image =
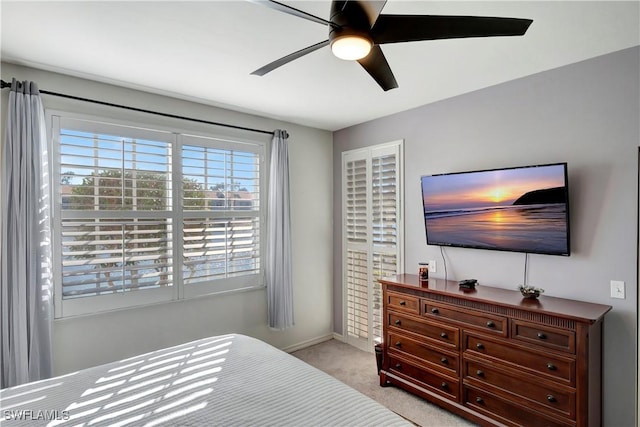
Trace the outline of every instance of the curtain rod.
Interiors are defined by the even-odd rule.
[[[149,110],[112,103],[86,98],[70,95],[44,90],[39,90],[40,93],[64,98],[82,101],[111,107],[115,107],[128,110],[156,115],[165,117],[178,119],[213,125],[254,132],[273,135],[274,131],[269,131],[258,129],[239,126],[217,122],[171,114]],[[0,89],[11,87],[11,83],[8,83],[3,80],[0,80]]]

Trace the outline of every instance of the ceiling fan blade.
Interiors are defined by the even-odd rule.
[[[387,61],[380,47],[380,46],[375,45],[370,52],[365,58],[358,60],[360,64],[381,87],[385,91],[399,87]]]
[[[340,5],[342,12],[348,16],[352,16],[355,14],[363,14],[367,17],[369,24],[369,28],[373,27],[387,1],[388,0],[333,0]]]
[[[313,45],[312,45],[281,58],[266,65],[252,72],[251,74],[254,75],[262,76],[277,68],[290,62],[312,52],[328,45],[330,40],[326,40]]]
[[[380,15],[371,31],[374,43],[378,44],[456,38],[504,36],[516,36],[523,35],[533,21],[528,19],[468,16],[442,16],[420,15]]]
[[[369,17],[370,22],[372,28],[379,17],[382,10],[386,4],[387,0],[371,0],[367,1],[363,1],[363,8],[368,17]]]
[[[282,12],[305,19],[324,25],[333,25],[330,21],[324,19],[287,5],[273,0],[247,0],[254,3],[263,5],[272,9]]]

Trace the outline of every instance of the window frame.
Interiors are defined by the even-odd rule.
[[[196,124],[193,129],[185,129],[183,121],[171,119],[162,124],[141,120],[133,121],[125,119],[58,110],[46,110],[46,118],[50,156],[49,160],[51,208],[51,222],[53,253],[54,306],[56,319],[145,306],[225,293],[261,289],[266,286],[265,261],[266,210],[268,185],[268,160],[267,156],[270,140],[266,137],[262,140],[246,137],[245,133],[233,132],[227,135],[211,132]],[[168,218],[172,225],[171,247],[173,280],[171,286],[140,290],[135,292],[123,292],[64,299],[62,292],[62,224],[61,169],[60,160],[61,150],[60,131],[65,119],[86,122],[91,132],[113,134],[115,127],[126,128],[138,137],[154,140],[160,135],[166,138],[159,141],[171,143],[170,169],[172,192],[169,206],[162,216]],[[187,217],[201,215],[205,216],[228,215],[235,210],[224,210],[212,215],[210,211],[189,211],[183,209],[182,198],[182,145],[212,147],[223,150],[233,149],[249,151],[258,155],[259,207],[250,214],[257,218],[259,238],[258,249],[259,271],[255,274],[210,280],[184,286],[183,280],[183,220]],[[158,211],[137,211],[136,217],[156,218]],[[82,214],[82,210],[75,210],[73,217],[96,217],[90,213]],[[129,218],[127,210],[119,218]],[[122,137],[131,137],[128,133]]]

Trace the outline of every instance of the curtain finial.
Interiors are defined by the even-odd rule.
[[[289,137],[289,135],[287,131],[283,129],[276,129],[274,132],[274,137],[278,137],[284,139],[288,139]]]

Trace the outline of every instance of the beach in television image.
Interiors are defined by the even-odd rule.
[[[426,176],[421,179],[425,220],[428,244],[471,247],[534,253],[544,253],[568,255],[568,227],[565,173],[565,164],[451,174]]]

